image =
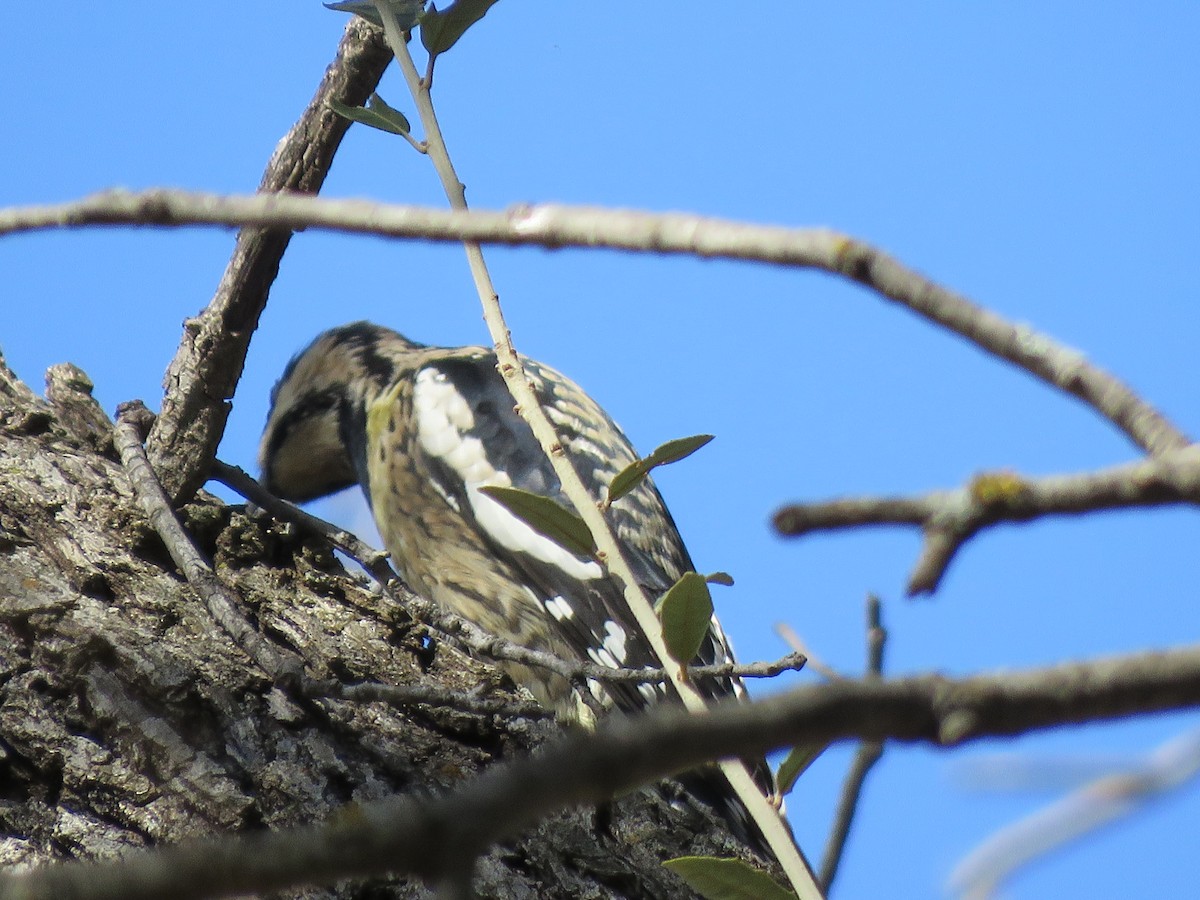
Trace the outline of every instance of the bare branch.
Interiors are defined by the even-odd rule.
[[[838,871],[867,776],[883,754],[884,744],[878,741],[864,741],[859,744],[843,785],[832,829],[820,865],[820,884],[826,893],[830,892]]]
[[[1118,428],[1137,446],[1155,455],[1187,445],[1190,438],[1118,379],[1087,361],[1083,355],[1024,325],[1013,324],[927,279],[872,246],[833,231],[757,225],[683,214],[659,214],[554,205],[519,205],[506,212],[450,211],[295,196],[228,197],[161,190],[138,193],[111,191],[66,204],[0,210],[0,233],[91,225],[146,224],[164,226],[211,224],[287,228],[308,227],[438,241],[541,245],[551,247],[605,247],[631,251],[727,258],[822,270],[851,278],[1088,404]]]
[[[683,669],[670,664],[670,659],[653,602],[637,578],[612,527],[597,503],[602,498],[592,497],[569,459],[563,454],[560,436],[540,403],[524,371],[478,241],[463,242],[498,362],[497,367],[516,403],[519,412],[532,431],[559,480],[561,490],[586,525],[597,548],[597,557],[622,588],[625,602],[640,631],[684,706],[694,712],[702,712],[709,703]],[[813,873],[775,807],[766,800],[743,759],[723,759],[716,764],[802,900],[821,900]],[[452,165],[431,100],[430,83],[421,81],[397,22],[384,0],[373,0],[385,27],[385,32],[421,116],[430,155],[452,208],[462,211],[467,209],[464,189]],[[590,690],[579,693],[590,700]]]
[[[989,736],[1007,736],[1066,724],[1108,720],[1137,713],[1200,706],[1200,645],[1185,649],[957,680],[925,676],[887,681],[872,678],[804,687],[758,703],[728,703],[698,716],[665,705],[642,717],[608,719],[593,735],[571,735],[538,756],[491,769],[453,793],[437,799],[407,798],[380,804],[362,804],[324,826],[255,833],[181,847],[130,853],[117,862],[55,864],[35,871],[0,875],[0,895],[13,900],[70,896],[81,900],[224,896],[389,872],[409,872],[436,883],[491,843],[556,810],[571,805],[602,802],[618,793],[712,758],[754,754],[802,741],[848,739],[921,741],[941,745]]]
[[[879,741],[861,741],[845,779],[834,820],[820,866],[820,883],[826,894],[830,891],[841,861],[865,783],[867,775],[883,755],[884,745]],[[888,635],[882,623],[882,605],[878,597],[873,594],[867,597],[867,658],[866,673],[868,680],[882,677],[884,652]]]
[[[909,594],[933,592],[957,551],[980,530],[1004,522],[1020,522],[1055,514],[1077,514],[1114,509],[1200,503],[1200,445],[1192,445],[1140,461],[1087,473],[1028,479],[1009,472],[985,473],[958,490],[933,492],[919,497],[848,498],[819,503],[790,505],[779,510],[774,517],[775,527],[785,536],[801,536],[812,532],[884,524],[907,524],[923,528],[924,545],[908,581]]]
[[[1149,802],[1167,792],[1178,790],[1180,786],[1200,775],[1200,732],[1194,731],[1174,738],[1158,747],[1135,769],[1106,775],[1082,787],[1032,815],[997,832],[972,851],[956,866],[949,879],[950,886],[958,894],[969,897],[990,897],[1023,866],[1084,835],[1143,809]]]
[[[778,622],[773,626],[777,635],[792,648],[795,653],[805,657],[807,667],[827,680],[838,680],[846,677],[819,657],[813,654],[797,631],[789,624],[785,622]]]
[[[248,346],[291,236],[290,229],[253,229],[242,231],[212,302],[198,317],[186,322],[183,339],[165,377],[166,392],[161,412],[148,441],[149,454],[169,495],[178,503],[186,501],[203,482],[224,431],[231,398],[242,371]],[[259,191],[316,194],[321,187],[350,122],[330,109],[330,98],[354,106],[361,105],[375,88],[391,56],[376,28],[357,18],[348,25],[334,60],[305,111],[275,150],[261,180]]]
[[[240,611],[238,600],[220,580],[194,545],[176,516],[147,458],[141,439],[153,416],[139,401],[120,405],[115,432],[115,443],[139,504],[188,582],[201,598],[213,619],[272,681],[298,678],[303,666],[298,658],[275,647],[253,628]]]
[[[866,673],[868,677],[881,677],[883,672],[884,656],[888,635],[887,631],[882,622],[882,602],[876,594],[869,594],[867,598],[867,656]]]
[[[240,467],[230,465],[218,459],[212,464],[211,477],[281,521],[294,523],[312,534],[322,537],[355,561],[382,587],[391,587],[399,581],[387,561],[388,555],[373,548],[351,532],[341,529],[293,504],[275,497]]]

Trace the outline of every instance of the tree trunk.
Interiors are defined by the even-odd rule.
[[[138,847],[183,841],[194,836],[322,821],[347,804],[452,786],[499,759],[528,751],[551,727],[525,719],[485,717],[432,706],[406,707],[299,698],[271,683],[211,617],[141,513],[112,446],[111,423],[94,402],[86,375],[71,366],[56,366],[48,377],[48,402],[41,401],[0,363],[0,865],[27,864],[67,858],[109,858]],[[202,494],[180,516],[221,579],[240,597],[243,613],[267,640],[301,655],[311,678],[432,684],[463,691],[488,682],[499,697],[512,692],[490,666],[430,640],[424,628],[343,569],[328,547],[268,518]],[[728,856],[737,851],[723,826],[703,811],[666,802],[663,792],[648,790],[615,802],[611,821],[589,809],[566,812],[520,839],[491,850],[477,865],[476,891],[488,897],[681,897],[691,893],[658,863],[671,856],[702,852]],[[396,878],[295,892],[304,897],[428,897],[426,886]]]

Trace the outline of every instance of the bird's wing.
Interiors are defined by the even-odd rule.
[[[489,484],[507,485],[548,497],[570,509],[557,477],[528,425],[514,409],[514,401],[497,370],[494,355],[482,351],[427,362],[414,376],[413,412],[427,469],[443,495],[451,498],[497,555],[517,568],[579,657],[616,668],[658,665],[627,606],[617,583],[593,560],[577,556],[535,531],[477,488]],[[600,499],[613,475],[637,457],[628,440],[602,409],[575,384],[547,367],[526,360],[527,373],[574,466],[591,495]],[[636,575],[653,598],[658,596],[692,566],[677,529],[652,483],[648,480],[610,508],[610,518]],[[619,684],[608,689],[619,707],[640,708],[662,692],[662,686]],[[696,662],[727,662],[728,648],[715,622]],[[733,681],[722,678],[702,687],[714,697],[738,692]]]

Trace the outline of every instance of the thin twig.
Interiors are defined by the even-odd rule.
[[[801,655],[806,659],[806,668],[810,669],[828,680],[839,680],[846,677],[810,651],[806,643],[799,634],[789,623],[779,622],[774,625],[775,633],[793,649],[794,653]]]
[[[1074,723],[1119,719],[1132,714],[1200,706],[1200,646],[1179,650],[953,680],[939,676],[851,680],[799,688],[753,703],[726,704],[698,717],[665,703],[638,718],[611,717],[595,733],[569,735],[536,756],[488,768],[483,774],[440,798],[409,797],[375,804],[358,804],[321,826],[242,834],[171,848],[133,851],[107,862],[50,864],[35,870],[0,874],[0,895],[9,900],[46,900],[70,896],[76,900],[145,900],[168,896],[181,900],[269,891],[388,872],[412,873],[435,882],[489,845],[564,807],[598,802],[715,757],[757,754],[803,741],[836,741],[846,739],[921,741],[940,746],[951,732],[960,739],[1007,736]]]
[[[834,821],[820,865],[820,882],[823,890],[829,893],[837,874],[867,775],[883,754],[883,743],[874,741],[865,741],[859,743],[844,781]]]
[[[469,621],[415,594],[402,584],[386,561],[387,554],[376,550],[354,535],[272,495],[243,470],[218,460],[213,464],[212,477],[282,521],[289,521],[326,540],[361,566],[400,608],[422,623],[472,651],[492,659],[517,662],[549,670],[575,683],[588,681],[642,683],[664,683],[670,678],[666,668],[613,668],[585,661],[570,661],[549,653],[519,645],[485,631]],[[688,667],[691,677],[699,679],[727,677],[772,678],[786,671],[798,671],[808,663],[804,654],[795,652],[772,662],[726,663]]]
[[[881,741],[861,741],[858,746],[854,758],[845,778],[838,806],[820,867],[820,884],[826,893],[830,892],[845,850],[846,844],[861,798],[867,775],[883,755],[884,745]],[[880,679],[882,675],[887,633],[882,623],[881,601],[873,593],[867,597],[867,656],[866,679]]]
[[[1200,776],[1200,731],[1194,731],[1173,738],[1156,748],[1134,769],[1108,774],[1083,786],[1033,814],[996,832],[969,853],[955,868],[948,879],[951,889],[960,896],[978,898],[991,897],[1024,866],[1083,836],[1145,808],[1148,803]]]
[[[701,713],[708,704],[695,685],[680,668],[667,664],[670,658],[651,601],[635,577],[621,545],[566,455],[555,429],[538,400],[517,353],[478,241],[463,241],[468,260],[497,357],[498,367],[523,419],[527,422],[559,479],[561,490],[587,525],[597,548],[597,558],[623,587],[626,603],[654,655],[666,667],[666,675],[686,708]],[[803,900],[817,900],[820,895],[809,867],[775,809],[762,794],[743,760],[729,758],[716,763]],[[464,188],[454,169],[437,120],[430,93],[430,84],[421,80],[408,49],[407,38],[385,0],[374,0],[374,5],[383,22],[385,32],[421,117],[429,153],[451,206],[460,212],[467,209]],[[590,691],[581,692],[586,701],[590,698]]]
[[[293,504],[275,497],[240,467],[215,460],[209,473],[213,479],[225,485],[256,506],[268,512],[277,520],[294,523],[309,533],[323,538],[355,561],[381,586],[388,587],[398,579],[387,561],[388,556],[385,552],[374,549],[351,532],[337,527]]]
[[[299,679],[303,664],[294,654],[275,647],[253,628],[240,611],[238,600],[220,580],[194,545],[176,516],[149,462],[142,441],[152,415],[139,400],[120,405],[115,430],[115,443],[138,502],[184,576],[203,601],[213,619],[273,682]]]
[[[1027,479],[1009,471],[980,474],[962,488],[912,497],[861,497],[783,507],[773,516],[776,529],[785,536],[802,536],[813,532],[885,524],[906,524],[922,527],[924,537],[923,547],[909,579],[908,590],[911,595],[934,591],[954,556],[968,540],[983,529],[1003,522],[1020,522],[1051,515],[1078,514],[1117,509],[1200,503],[1200,445],[1192,445],[1138,461],[1087,473]]]
[[[652,602],[638,582],[614,532],[563,451],[557,432],[540,405],[516,351],[478,242],[464,241],[468,262],[484,310],[484,317],[497,354],[498,368],[524,419],[533,432],[558,477],[563,492],[588,527],[597,548],[597,557],[622,585],[626,603],[656,658],[665,665],[668,677],[686,708],[701,713],[709,704],[680,668],[666,664],[670,658]],[[761,793],[743,760],[724,759],[717,764],[803,900],[816,900],[821,896],[811,871],[776,810]],[[385,32],[415,102],[425,131],[425,141],[451,207],[462,212],[467,209],[464,188],[452,165],[433,106],[428,83],[421,81],[407,46],[406,36],[385,0],[373,0],[383,22]]]
[[[869,594],[867,598],[867,647],[866,676],[871,677],[882,677],[884,661],[884,654],[888,637],[888,633],[882,622],[882,602],[876,594]]]
[[[1010,322],[935,283],[864,242],[830,230],[757,225],[684,214],[660,214],[547,204],[517,206],[506,212],[449,211],[297,196],[228,197],[161,190],[138,193],[111,191],[64,204],[0,210],[0,235],[40,229],[119,224],[170,226],[197,224],[324,229],[439,241],[539,245],[551,247],[605,247],[630,251],[759,261],[785,266],[818,269],[850,278],[1086,403],[1116,426],[1138,447],[1155,454],[1186,446],[1190,438],[1119,379],[1088,361],[1082,354],[1025,325]]]

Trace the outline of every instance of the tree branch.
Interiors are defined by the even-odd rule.
[[[478,241],[463,242],[498,362],[497,368],[516,402],[518,411],[532,431],[559,480],[562,491],[586,525],[597,548],[596,557],[622,588],[626,605],[657,660],[663,664],[664,682],[672,685],[684,706],[694,712],[704,711],[708,703],[685,672],[671,663],[653,601],[640,585],[611,526],[596,503],[603,498],[592,497],[562,448],[561,438],[537,398],[513,342]],[[802,900],[820,900],[820,893],[810,868],[775,808],[767,801],[742,759],[719,760],[718,767]],[[374,0],[374,6],[384,22],[386,35],[418,109],[426,134],[426,144],[451,206],[463,212],[467,209],[464,189],[452,165],[432,104],[429,81],[421,81],[407,46],[407,34],[401,32],[394,15],[384,0]],[[590,703],[590,692],[584,689],[579,695]]]
[[[820,883],[823,890],[829,894],[838,870],[861,797],[867,775],[883,755],[884,745],[879,741],[861,741],[844,782],[833,824],[820,865]],[[882,604],[878,597],[872,594],[867,597],[867,658],[866,673],[868,680],[882,677],[884,655],[888,634],[882,623]]]
[[[970,852],[955,868],[948,880],[951,888],[963,897],[990,897],[1022,867],[1080,837],[1141,810],[1152,800],[1173,791],[1200,775],[1200,731],[1192,732],[1175,737],[1156,748],[1134,769],[1109,774],[1088,783],[1033,814],[998,831]]]
[[[238,600],[220,580],[195,546],[175,514],[148,459],[141,437],[153,415],[138,401],[121,404],[115,429],[115,444],[139,505],[162,540],[175,563],[204,603],[211,617],[272,682],[299,679],[303,663],[293,654],[279,650],[254,629],[240,610]]]
[[[169,226],[199,224],[289,228],[307,227],[437,241],[540,245],[550,247],[605,247],[630,251],[736,259],[820,270],[850,278],[1090,405],[1144,451],[1157,454],[1188,445],[1189,437],[1113,375],[1088,362],[1083,355],[1024,325],[1014,324],[927,279],[870,245],[830,230],[757,225],[683,214],[659,214],[546,204],[516,206],[505,212],[449,211],[355,201],[330,201],[297,196],[234,197],[161,190],[139,193],[111,191],[66,204],[0,210],[0,233],[93,225],[142,224]]]
[[[82,900],[225,896],[386,872],[410,872],[434,883],[495,841],[564,806],[602,802],[618,793],[714,758],[761,753],[801,741],[834,741],[846,739],[921,741],[945,747],[988,736],[1008,736],[1062,725],[1109,720],[1139,713],[1200,706],[1200,645],[1183,649],[954,680],[932,675],[892,680],[847,680],[799,689],[756,703],[729,703],[697,716],[665,705],[642,717],[607,719],[594,734],[567,736],[538,756],[491,769],[459,789],[439,799],[404,798],[379,804],[361,804],[326,825],[233,837],[186,846],[130,854],[117,862],[56,864],[36,871],[0,875],[0,895],[13,900],[71,897]]]
[[[1027,479],[1010,472],[984,473],[957,490],[933,492],[919,497],[862,497],[787,506],[775,513],[774,525],[781,534],[794,537],[820,531],[886,524],[914,525],[923,528],[924,545],[907,584],[910,596],[935,590],[957,551],[980,530],[1004,522],[1019,522],[1056,514],[1078,514],[1103,510],[1182,504],[1200,504],[1200,445],[1192,445],[1140,461],[1087,473]]]
[[[250,228],[239,233],[236,246],[212,301],[199,316],[185,323],[183,339],[165,376],[162,409],[146,445],[155,468],[173,502],[185,502],[203,482],[224,431],[233,393],[241,375],[249,343],[291,237],[291,230]],[[350,124],[328,106],[331,98],[353,106],[363,104],[377,84],[391,56],[375,27],[356,19],[348,25],[335,57],[307,108],[273,153],[258,188],[261,193],[282,191],[317,194],[325,179],[335,153]]]

